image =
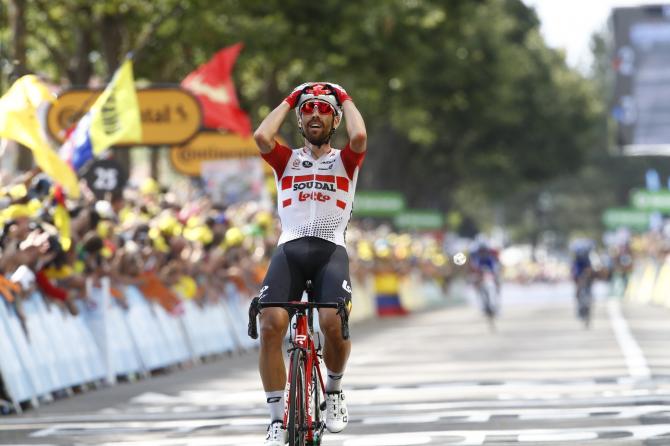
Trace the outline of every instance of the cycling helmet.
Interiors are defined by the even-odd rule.
[[[320,101],[328,103],[333,108],[334,112],[333,126],[328,139],[330,138],[341,122],[342,110],[341,106],[333,89],[328,83],[320,82],[310,82],[303,88],[303,92],[298,101],[295,108],[296,115],[300,132],[305,136],[302,126],[301,112],[300,111],[302,107],[306,102],[315,101]]]

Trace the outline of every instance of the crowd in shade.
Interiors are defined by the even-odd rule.
[[[126,187],[122,194],[101,199],[95,197],[82,182],[82,197],[75,201],[69,199],[39,171],[30,171],[0,189],[0,293],[7,304],[14,306],[18,316],[22,317],[21,300],[34,291],[39,291],[50,304],[74,315],[93,303],[87,299],[87,286],[97,286],[102,277],[110,277],[114,300],[124,308],[127,304],[121,291],[124,285],[136,285],[147,299],[152,299],[174,314],[178,314],[183,299],[193,299],[200,305],[224,297],[226,287],[232,284],[246,297],[257,293],[278,238],[280,227],[273,209],[264,209],[258,201],[248,201],[225,206],[217,205],[203,193],[184,198],[149,179],[138,185]],[[389,277],[396,282],[411,273],[446,288],[451,266],[442,250],[441,233],[413,234],[397,233],[384,224],[352,221],[347,233],[352,278],[361,284],[381,276],[380,285],[388,287]]]

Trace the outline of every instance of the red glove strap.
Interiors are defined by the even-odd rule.
[[[287,102],[291,109],[293,109],[296,105],[299,98],[302,94],[302,90],[296,90],[298,91],[294,91],[285,98],[284,101]]]
[[[335,90],[338,100],[339,101],[341,105],[347,100],[352,100],[352,98],[344,91],[340,89],[334,88],[333,89]]]

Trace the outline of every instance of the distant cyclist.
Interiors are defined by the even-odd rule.
[[[261,302],[283,302],[300,300],[307,280],[312,280],[314,295],[318,302],[336,302],[343,297],[350,304],[351,282],[349,272],[349,261],[345,247],[345,231],[351,215],[358,173],[366,152],[367,137],[363,118],[351,99],[342,87],[331,83],[305,83],[295,88],[292,93],[263,120],[254,135],[262,156],[274,170],[277,189],[278,211],[282,227],[282,232],[260,291]],[[259,367],[271,416],[265,446],[285,445],[286,437],[283,421],[286,374],[282,345],[289,323],[287,312],[280,308],[265,308],[260,315],[260,352]],[[342,379],[351,346],[350,341],[342,339],[339,317],[334,309],[321,309],[319,313],[319,324],[325,338],[323,357],[327,369],[326,392],[326,427],[331,432],[341,432],[349,422],[342,386]],[[299,130],[304,138],[304,147],[293,150],[275,141],[278,130],[292,109],[296,112]],[[329,140],[345,116],[349,142],[341,151],[331,147]]]
[[[477,241],[471,250],[469,263],[471,279],[477,293],[481,300],[482,308],[487,317],[492,321],[499,309],[500,279],[501,269],[497,251],[493,249],[486,243],[482,241]],[[492,283],[493,289],[489,288]]]
[[[591,304],[591,288],[595,277],[594,270],[591,260],[592,243],[589,241],[580,241],[573,246],[573,258],[571,268],[571,272],[575,288],[575,294],[577,306],[578,317],[584,321],[587,325],[590,318]]]
[[[501,270],[498,252],[492,248],[485,242],[480,241],[475,243],[470,253],[470,270],[472,274],[480,276],[487,272],[491,274],[494,279],[496,287],[496,291],[500,292],[500,278]]]

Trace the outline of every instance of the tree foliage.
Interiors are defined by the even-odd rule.
[[[593,82],[567,67],[562,54],[547,47],[540,35],[537,14],[520,0],[362,0],[357,2],[282,0],[167,0],[159,2],[128,0],[50,2],[46,0],[32,0],[26,9],[28,69],[44,74],[63,84],[86,84],[93,75],[108,79],[126,51],[137,50],[136,76],[157,83],[176,83],[223,46],[242,41],[245,45],[234,72],[241,102],[256,124],[296,85],[307,80],[328,80],[345,86],[365,116],[369,137],[369,153],[361,178],[361,188],[383,188],[403,191],[412,206],[467,211],[472,202],[495,203],[518,191],[533,189],[558,176],[573,172],[583,163],[586,154],[598,144],[598,123],[603,111]],[[298,142],[293,120],[283,128],[285,138]],[[5,31],[0,37],[6,44],[11,37]],[[336,142],[341,144],[345,136],[341,131]]]

